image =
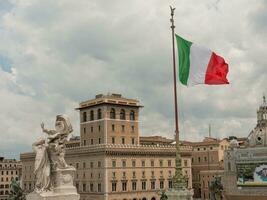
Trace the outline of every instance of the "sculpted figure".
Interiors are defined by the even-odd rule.
[[[40,192],[50,190],[53,188],[53,182],[55,181],[51,175],[51,172],[60,169],[72,168],[66,162],[64,158],[65,154],[65,142],[69,134],[73,131],[69,118],[65,115],[57,115],[55,125],[55,130],[48,130],[44,128],[44,123],[41,123],[41,127],[43,131],[48,136],[44,139],[39,140],[33,144],[33,149],[36,153],[35,164],[34,174],[36,175],[36,184],[35,191]]]

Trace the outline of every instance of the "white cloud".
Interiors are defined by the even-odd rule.
[[[188,39],[211,48],[226,58],[230,66],[229,80],[231,84],[227,86],[197,86],[193,88],[178,87],[181,138],[199,140],[207,133],[209,122],[214,128],[214,137],[224,137],[235,134],[245,136],[255,124],[256,110],[261,100],[262,93],[266,92],[266,61],[265,56],[266,48],[266,1],[258,1],[251,4],[249,0],[225,1],[208,0],[204,1],[183,0],[178,2],[154,0],[144,1],[106,1],[102,0],[92,1],[82,0],[78,2],[74,1],[53,1],[19,0],[12,1],[8,8],[1,11],[0,28],[0,53],[12,61],[12,73],[0,71],[1,124],[0,131],[0,139],[6,138],[5,144],[1,144],[0,151],[7,156],[10,151],[17,155],[20,150],[30,149],[30,144],[40,133],[39,123],[44,119],[51,127],[56,114],[64,112],[70,115],[73,122],[76,134],[78,134],[78,114],[74,109],[80,101],[93,97],[98,93],[117,92],[131,98],[137,97],[145,106],[141,114],[141,133],[150,135],[157,134],[172,137],[174,132],[172,86],[171,39],[169,16],[169,4],[176,7],[175,14],[176,32]]]

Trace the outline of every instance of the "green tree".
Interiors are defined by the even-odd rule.
[[[8,198],[8,200],[26,200],[26,197],[24,192],[17,181],[13,180],[12,181],[11,186],[11,190],[10,194]]]
[[[209,186],[209,189],[211,193],[211,199],[214,200],[222,200],[222,196],[223,186],[221,182],[221,177],[217,177],[219,176],[215,177],[214,178],[211,182]]]

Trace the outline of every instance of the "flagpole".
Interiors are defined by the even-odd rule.
[[[175,50],[175,34],[174,30],[175,28],[174,21],[173,16],[174,18],[174,10],[176,9],[170,6],[171,12],[171,20],[170,18],[172,33],[172,43],[173,65],[173,69],[174,97],[175,118],[175,131],[176,151],[176,164],[175,177],[174,175],[173,180],[174,184],[173,185],[174,189],[178,189],[177,190],[186,188],[187,185],[184,177],[182,174],[181,156],[180,153],[179,134],[178,112],[177,93],[176,73],[176,69]]]

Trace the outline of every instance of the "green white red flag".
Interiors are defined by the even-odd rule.
[[[189,86],[199,84],[207,84],[212,85],[225,84],[229,84],[227,77],[228,69],[228,65],[223,58],[219,56],[215,53],[208,49],[204,47],[202,47],[184,39],[176,34],[176,39],[178,48],[179,64],[179,78],[181,83]]]

